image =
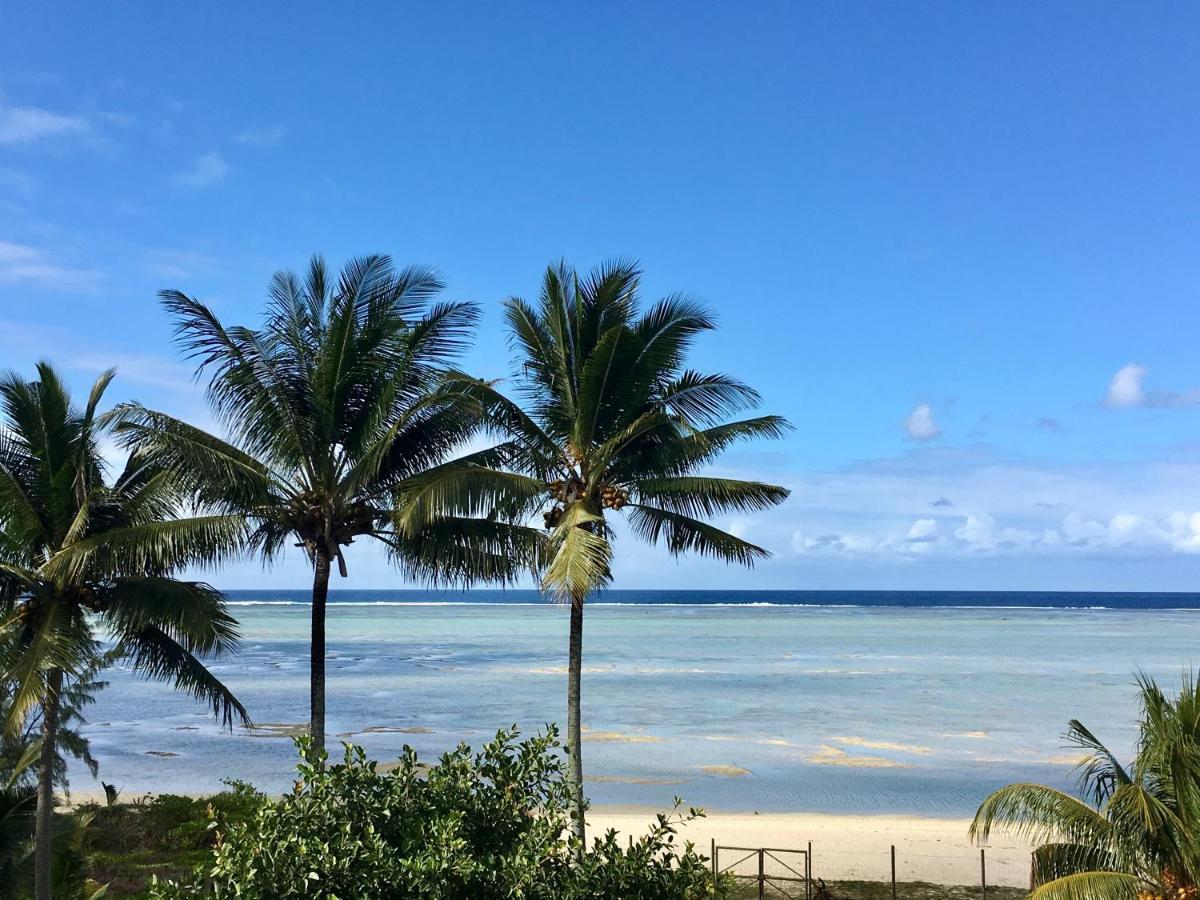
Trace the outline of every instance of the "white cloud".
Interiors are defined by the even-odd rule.
[[[78,116],[63,115],[35,107],[0,106],[0,145],[11,145],[27,143],[51,137],[80,136],[90,134],[91,128],[87,120]]]
[[[955,537],[971,549],[988,550],[992,549],[996,546],[997,540],[995,534],[995,519],[987,513],[969,513],[963,523],[955,532]]]
[[[221,182],[231,173],[232,169],[219,152],[213,151],[202,155],[196,159],[191,167],[173,176],[173,183],[181,187],[196,189],[211,187]]]
[[[0,284],[31,284],[52,290],[73,291],[90,291],[95,289],[104,276],[102,272],[60,264],[47,252],[30,246],[8,242],[0,241]]]
[[[1140,407],[1165,409],[1191,407],[1200,405],[1200,388],[1193,388],[1184,392],[1160,389],[1147,390],[1144,383],[1149,371],[1145,366],[1132,362],[1120,368],[1112,379],[1103,405],[1113,408],[1133,408]]]
[[[799,474],[787,485],[804,501],[762,514],[755,522],[755,541],[786,557],[843,562],[844,566],[916,559],[950,561],[976,558],[1065,560],[1130,559],[1155,560],[1185,555],[1200,555],[1200,463],[1181,459],[1058,465],[1006,455],[993,447],[925,447],[897,457],[860,463],[839,470]],[[943,506],[935,517],[930,515],[930,497],[954,496],[954,506]],[[749,472],[737,476],[759,478],[763,473]]]
[[[287,134],[288,129],[280,124],[258,129],[248,129],[236,135],[233,139],[238,143],[248,146],[264,147],[273,146],[281,142]]]
[[[937,520],[930,518],[923,518],[915,521],[910,528],[908,534],[908,540],[914,542],[928,542],[930,539],[935,538],[938,527]]]
[[[933,412],[929,404],[920,404],[909,414],[905,421],[905,429],[910,438],[919,441],[929,441],[939,436],[941,432],[934,419]]]
[[[1142,383],[1148,370],[1144,366],[1131,362],[1120,368],[1112,379],[1105,400],[1105,405],[1117,408],[1141,406],[1145,400],[1145,395]]]

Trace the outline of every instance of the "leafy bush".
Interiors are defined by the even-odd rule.
[[[343,763],[329,766],[323,753],[314,760],[307,739],[297,740],[302,760],[294,790],[278,803],[258,796],[254,813],[243,821],[215,822],[217,837],[211,866],[201,868],[189,884],[154,884],[150,895],[161,900],[202,897],[261,900],[296,897],[358,900],[527,898],[531,900],[674,900],[721,896],[721,885],[715,885],[706,860],[688,844],[676,845],[676,828],[702,813],[696,810],[659,816],[648,834],[624,848],[612,832],[597,840],[579,864],[569,826],[570,791],[563,772],[555,731],[519,742],[516,729],[501,732],[476,755],[465,744],[442,756],[439,764],[426,770],[409,747],[394,770],[384,773],[359,748],[347,745]]]

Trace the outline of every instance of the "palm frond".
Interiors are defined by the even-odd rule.
[[[1064,738],[1071,745],[1087,751],[1088,756],[1078,768],[1081,788],[1085,794],[1091,795],[1097,804],[1107,800],[1118,786],[1130,784],[1132,780],[1114,754],[1085,726],[1079,720],[1071,720]]]
[[[43,576],[61,585],[78,584],[88,579],[103,580],[131,571],[161,576],[188,565],[210,565],[237,557],[241,552],[248,532],[246,518],[235,515],[214,515],[162,521],[116,528],[79,540],[55,554],[42,568]]]
[[[741,512],[761,511],[782,503],[791,493],[785,488],[764,483],[713,477],[691,476],[644,479],[637,482],[636,491],[641,499],[659,507],[694,517],[732,511]]]
[[[130,403],[114,409],[115,433],[125,446],[145,455],[161,469],[168,471],[203,503],[245,511],[272,504],[280,497],[282,480],[266,465],[250,454],[196,427],[170,416]]]
[[[504,452],[490,448],[430,469],[403,482],[398,486],[394,523],[401,534],[412,536],[430,523],[447,516],[479,516],[513,521],[540,508],[546,500],[546,484],[537,479],[498,467]]]
[[[1083,844],[1111,849],[1115,846],[1112,827],[1103,814],[1067,793],[1037,783],[1019,783],[1006,786],[988,795],[980,806],[969,830],[970,839],[983,843],[987,842],[993,830],[998,828],[1035,843],[1061,843]]]
[[[398,567],[407,577],[441,585],[456,585],[467,587],[479,583],[510,585],[522,577],[536,575],[544,564],[547,540],[542,531],[515,523],[468,517],[443,516],[410,535],[395,533],[374,535],[388,546]]]
[[[210,706],[214,714],[225,727],[231,727],[235,718],[244,724],[250,724],[251,720],[244,706],[222,682],[206,668],[198,658],[157,625],[146,625],[139,630],[122,634],[121,649],[133,670],[153,679],[171,682],[175,688]]]
[[[761,399],[759,393],[742,382],[729,376],[721,374],[703,374],[688,370],[664,388],[658,402],[664,408],[699,426],[712,426],[733,414],[757,405]]]
[[[770,556],[769,551],[707,523],[677,512],[644,504],[629,504],[629,523],[635,533],[651,544],[657,544],[661,539],[672,556],[688,552],[750,567],[756,562]]]
[[[1138,891],[1147,884],[1139,877],[1121,872],[1105,871],[1090,871],[1061,877],[1036,887],[1029,895],[1029,900],[1136,900]]]
[[[228,612],[224,595],[208,584],[177,580],[169,577],[116,577],[97,594],[97,603],[107,623],[118,636],[139,632],[150,624],[161,628],[190,652],[206,654],[229,654],[238,646],[238,624]]]

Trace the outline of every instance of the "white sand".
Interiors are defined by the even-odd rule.
[[[897,880],[970,885],[980,884],[980,849],[967,840],[968,820],[889,815],[838,815],[807,813],[751,813],[709,812],[706,817],[695,821],[680,831],[680,838],[693,841],[707,857],[713,840],[725,847],[806,849],[812,842],[813,876],[828,879],[888,880],[890,869],[890,847],[896,846]],[[1031,846],[1003,835],[994,835],[986,848],[987,883],[1028,888]],[[595,806],[588,816],[593,835],[612,828],[624,836],[644,833],[657,811],[647,807]],[[784,864],[803,869],[802,858],[777,853],[777,860],[766,859],[767,872],[784,873]],[[723,868],[748,854],[731,850],[718,853]],[[737,872],[757,872],[757,855],[737,866]]]

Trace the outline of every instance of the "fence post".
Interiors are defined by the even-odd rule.
[[[890,851],[891,873],[891,892],[892,900],[896,900],[897,896],[896,871],[896,853],[895,846],[891,845]]]
[[[987,894],[986,865],[986,853],[985,848],[980,847],[980,855],[982,898],[986,900]]]
[[[810,841],[808,851],[805,852],[805,896],[806,900],[812,900],[812,877],[811,854],[811,843]]]
[[[758,852],[758,897],[762,900],[765,895],[765,882],[764,859],[764,850],[760,848]]]
[[[714,882],[718,874],[716,842],[715,843],[715,837],[711,839],[711,852],[710,861]]]

